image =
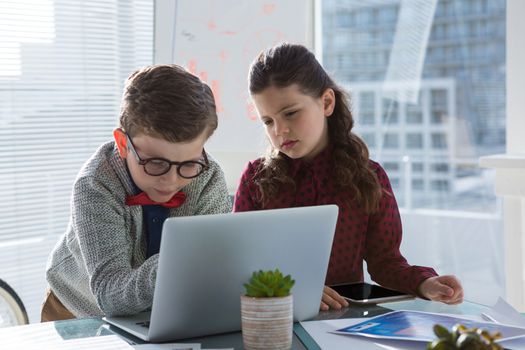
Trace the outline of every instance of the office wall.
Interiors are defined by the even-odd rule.
[[[246,2],[231,0],[208,0],[204,1],[182,0],[156,0],[155,45],[155,63],[176,63],[182,65],[208,83],[214,92],[219,118],[219,127],[206,146],[207,150],[220,162],[226,174],[229,189],[233,192],[236,188],[239,176],[248,160],[254,159],[264,151],[267,144],[261,124],[251,103],[247,89],[247,74],[250,63],[261,50],[284,41],[300,43],[313,49],[313,0],[287,0],[277,1],[254,0]]]

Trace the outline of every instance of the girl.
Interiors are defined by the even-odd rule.
[[[402,234],[401,222],[396,201],[387,175],[379,164],[369,159],[367,147],[361,139],[352,132],[354,122],[345,92],[333,82],[311,52],[301,45],[281,44],[260,54],[252,64],[249,73],[249,90],[259,116],[271,145],[267,155],[248,164],[243,174],[235,198],[234,211],[242,211],[327,204],[339,205],[339,215],[320,310],[337,309],[348,305],[347,301],[327,285],[363,281],[363,259],[367,262],[368,270],[373,280],[382,285],[390,288],[450,304],[462,303],[463,288],[455,276],[438,276],[432,268],[409,265],[399,250]]]

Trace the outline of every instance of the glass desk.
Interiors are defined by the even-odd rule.
[[[143,344],[143,341],[113,326],[109,325],[99,318],[80,319],[34,324],[0,329],[0,349],[4,342],[16,342],[15,337],[36,337],[45,349],[45,339],[50,339],[58,337],[65,340],[90,337],[94,337],[117,334],[132,344]],[[313,319],[317,320],[347,318],[371,317],[395,310],[404,309],[453,314],[478,315],[489,308],[475,303],[467,302],[454,306],[418,299],[374,305],[352,305],[348,308],[335,311],[322,311]],[[230,333],[175,341],[179,343],[201,343],[203,348],[228,348],[243,349],[241,332]],[[298,322],[294,326],[294,333],[292,349],[320,349]]]

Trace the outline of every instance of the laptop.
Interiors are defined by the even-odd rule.
[[[151,311],[128,317],[104,317],[107,322],[137,337],[150,342],[162,342],[241,330],[240,295],[245,293],[243,284],[248,282],[254,271],[279,269],[284,275],[290,274],[296,282],[292,289],[295,321],[306,320],[318,315],[338,214],[338,207],[333,205],[266,210],[235,213],[169,218],[164,221],[155,289]]]

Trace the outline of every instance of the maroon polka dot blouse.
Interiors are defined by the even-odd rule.
[[[399,250],[402,237],[402,227],[397,204],[387,175],[382,167],[374,161],[370,161],[370,165],[375,171],[381,184],[391,195],[384,194],[380,202],[380,210],[370,215],[365,213],[355,202],[349,201],[350,192],[336,190],[331,172],[333,168],[331,164],[330,149],[326,149],[310,162],[299,159],[287,159],[290,163],[289,171],[296,182],[296,190],[290,187],[280,188],[278,195],[271,199],[264,208],[258,199],[260,196],[258,187],[255,183],[257,169],[262,159],[249,162],[241,178],[234,202],[234,212],[244,211],[329,204],[336,204],[339,208],[339,214],[325,285],[363,281],[363,259],[367,262],[368,271],[374,281],[384,286],[417,295],[417,288],[422,281],[437,274],[432,268],[409,265]]]

